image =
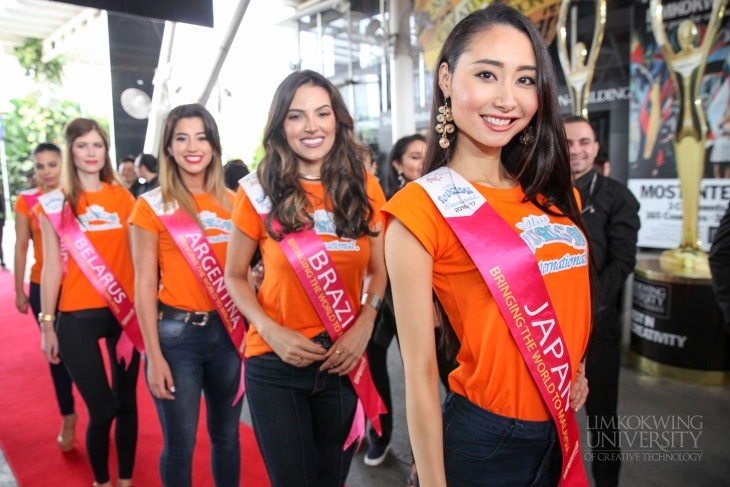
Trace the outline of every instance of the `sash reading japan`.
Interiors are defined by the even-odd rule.
[[[286,234],[278,243],[296,274],[310,301],[334,343],[356,320],[354,308],[345,288],[344,283],[322,241],[312,228],[303,231]],[[359,444],[364,436],[366,415],[378,434],[382,435],[380,415],[386,412],[385,406],[377,392],[373,383],[366,354],[364,352],[358,364],[348,375],[359,398],[354,421],[344,447],[346,449],[359,438]],[[256,173],[252,173],[238,181],[258,213],[264,221],[270,211],[271,204],[259,182]],[[278,222],[274,222],[274,228],[280,228]]]
[[[493,296],[537,387],[555,423],[560,440],[562,456],[561,486],[589,486],[582,461],[579,432],[573,409],[569,407],[571,384],[573,375],[569,352],[536,259],[527,244],[495,210],[471,183],[454,171],[446,167],[441,167],[416,181],[428,194],[456,235],[478,269]]]
[[[106,303],[122,327],[123,332],[116,346],[117,361],[125,360],[125,370],[131,363],[134,347],[143,355],[144,351],[144,345],[135,310],[134,305],[111,270],[80,227],[77,219],[71,209],[70,205],[66,203],[64,193],[58,189],[40,196],[38,200],[58,235],[61,247],[66,249],[79,267],[82,272]]]
[[[206,236],[200,227],[190,216],[176,205],[163,205],[161,191],[159,187],[142,195],[168,231],[188,264],[214,306],[225,326],[227,332],[241,358],[242,362],[239,387],[233,405],[241,399],[245,391],[244,370],[245,361],[244,352],[246,341],[246,325],[243,317],[225,288],[224,279],[224,271],[212,249]]]

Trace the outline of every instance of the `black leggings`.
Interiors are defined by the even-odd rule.
[[[74,397],[72,391],[72,380],[63,362],[58,364],[49,364],[57,400],[61,415],[65,416],[73,414],[75,411]],[[40,299],[40,285],[32,282],[31,281],[30,286],[29,300],[32,311],[36,321],[41,310]]]
[[[117,362],[115,347],[123,330],[108,308],[61,313],[57,323],[57,333],[63,361],[87,406],[90,418],[86,434],[86,448],[96,482],[103,483],[110,481],[108,468],[109,446],[109,436],[112,423],[116,418],[115,437],[120,478],[128,479],[132,477],[136,447],[138,423],[136,396],[136,387],[140,356],[135,350],[132,362],[127,370]],[[110,389],[98,340],[105,337],[111,368],[112,385]]]

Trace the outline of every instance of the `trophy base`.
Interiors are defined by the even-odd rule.
[[[730,369],[730,336],[726,333],[724,320],[713,293],[711,279],[672,274],[665,271],[658,258],[639,261],[634,271],[633,302],[631,317],[631,361],[640,371],[677,380],[707,385],[721,385],[727,380]]]
[[[709,265],[708,254],[700,249],[687,247],[678,247],[680,248],[664,251],[660,257],[660,262],[661,270],[668,275],[692,278],[710,279],[711,277]]]

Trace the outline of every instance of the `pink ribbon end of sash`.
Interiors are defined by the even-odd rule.
[[[133,358],[134,346],[131,340],[125,332],[122,332],[116,346],[116,354],[118,363],[122,364],[122,360],[124,360],[124,368],[126,372],[131,364],[132,358]]]
[[[362,402],[358,399],[356,410],[351,429],[344,445],[343,451],[347,450],[356,440],[357,444],[356,452],[359,451],[362,442],[365,434],[365,414]]]
[[[245,362],[242,357],[242,360],[239,385],[237,393],[232,404],[234,406],[241,400],[245,392],[245,374],[244,376],[245,368]]]

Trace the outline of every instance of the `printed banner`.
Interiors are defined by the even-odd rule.
[[[670,73],[652,32],[649,2],[635,2],[635,26],[631,41],[630,78],[631,97],[629,121],[629,187],[641,204],[641,228],[639,234],[638,246],[669,249],[679,246],[682,232],[682,208],[674,149],[674,136],[678,117],[677,93]],[[726,15],[710,50],[704,75],[700,88],[700,96],[707,120],[708,130],[699,219],[699,234],[704,249],[708,249],[717,226],[728,204],[730,196],[730,73],[730,25]],[[714,0],[675,0],[663,2],[663,16],[665,30],[675,52],[679,50],[676,33],[680,24],[687,19],[693,21],[698,27],[700,42],[703,38]]]
[[[457,23],[471,13],[495,1],[496,0],[415,0],[414,9],[418,34],[418,40],[424,50],[425,64],[428,69],[432,69],[444,42]],[[505,0],[500,3],[510,4],[532,20],[539,28],[547,45],[551,44],[556,35],[557,21],[561,0]]]
[[[666,249],[676,248],[680,243],[682,232],[682,205],[679,179],[630,179],[627,186],[641,203],[640,213],[641,227],[638,237],[638,246],[643,247]],[[699,236],[704,250],[708,251],[721,220],[730,202],[730,179],[704,179],[701,184],[699,215]]]

